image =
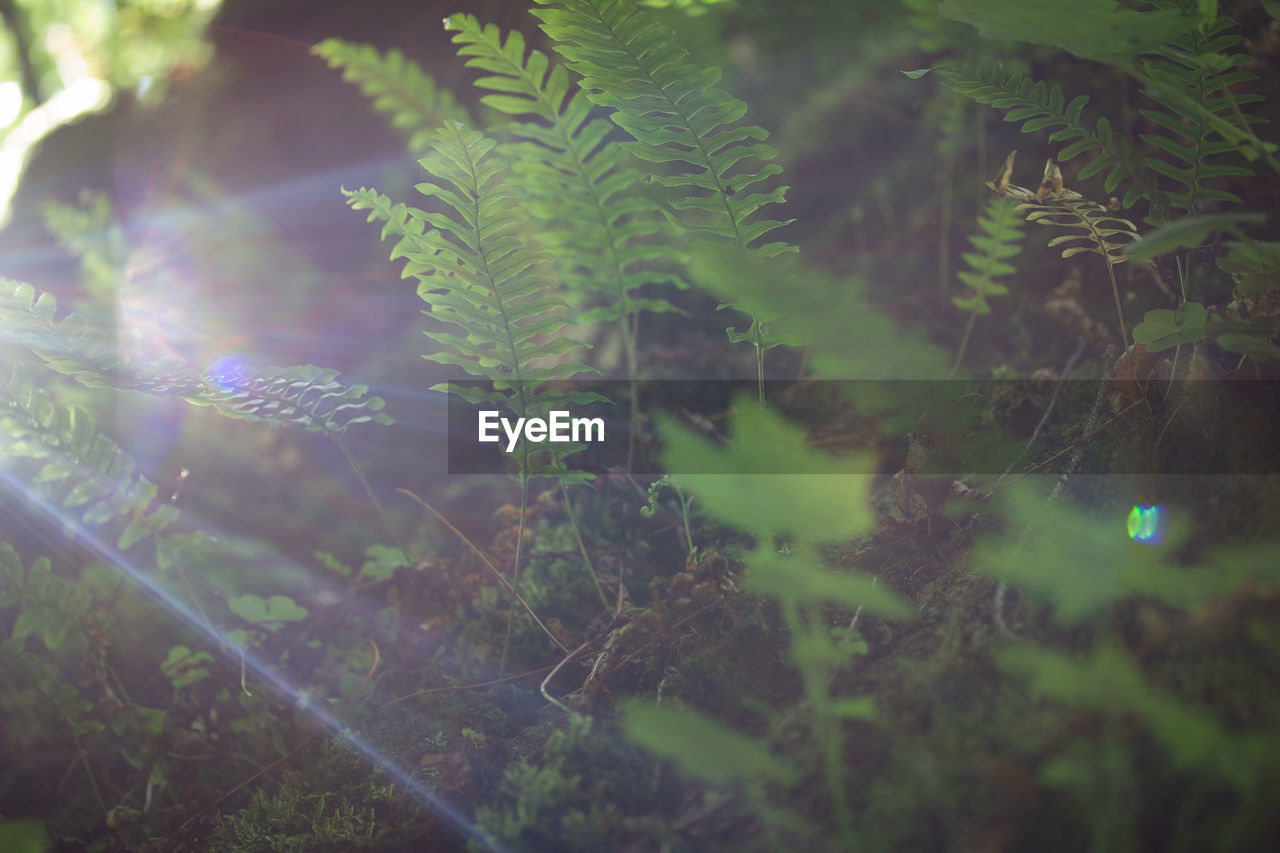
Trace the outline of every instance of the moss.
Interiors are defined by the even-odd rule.
[[[361,850],[395,851],[460,849],[462,843],[445,828],[424,807],[379,771],[370,773],[352,749],[339,743],[328,744],[316,764],[301,771],[285,771],[278,784],[258,788],[245,807],[222,816],[205,849],[212,851],[270,853]]]

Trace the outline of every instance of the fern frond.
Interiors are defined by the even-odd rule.
[[[989,199],[985,214],[978,219],[978,225],[982,233],[970,236],[970,244],[980,252],[967,252],[961,255],[971,270],[957,270],[957,277],[970,288],[971,293],[951,298],[954,304],[969,313],[952,369],[953,374],[958,370],[963,360],[977,317],[991,312],[986,297],[1006,294],[1009,289],[994,280],[1014,274],[1017,270],[1006,260],[1022,252],[1019,243],[1023,236],[1020,226],[1021,220],[1013,204],[1003,198]]]
[[[1016,208],[1025,212],[1027,221],[1076,231],[1077,233],[1058,236],[1047,242],[1050,247],[1076,243],[1062,250],[1062,258],[1069,258],[1082,253],[1092,253],[1102,255],[1111,267],[1130,259],[1122,253],[1123,248],[1138,239],[1137,227],[1129,220],[1114,216],[1102,205],[1085,199],[1065,200],[1060,199],[1047,203],[1023,203]]]
[[[986,297],[1007,294],[1007,288],[994,280],[1014,274],[1017,270],[1005,261],[1023,251],[1017,243],[1024,237],[1020,227],[1021,220],[1014,205],[1001,198],[991,198],[984,213],[977,221],[982,233],[971,236],[968,241],[979,251],[961,255],[971,270],[957,272],[957,277],[973,291],[970,295],[953,297],[952,301],[959,308],[979,314],[989,314],[991,310]]]
[[[563,303],[544,270],[548,259],[525,243],[521,233],[528,216],[518,203],[514,189],[500,179],[507,163],[491,155],[495,140],[450,122],[438,132],[433,151],[420,163],[436,179],[416,185],[419,192],[437,202],[438,211],[427,212],[395,202],[374,190],[343,191],[354,210],[369,210],[368,221],[383,220],[382,237],[398,237],[390,258],[407,258],[404,275],[419,278],[418,295],[429,305],[431,316],[453,327],[424,333],[445,348],[424,357],[439,363],[456,365],[470,375],[491,381],[492,389],[471,386],[448,388],[474,402],[491,402],[510,407],[517,416],[528,416],[570,399],[565,394],[538,386],[549,379],[569,379],[590,369],[578,361],[561,362],[559,358],[584,345],[563,333],[567,322]]]
[[[778,152],[764,142],[769,135],[762,127],[738,125],[747,105],[717,87],[719,69],[695,69],[669,29],[662,26],[628,0],[536,0],[549,8],[532,10],[572,70],[582,77],[581,85],[591,100],[614,111],[610,117],[636,140],[624,147],[641,160],[673,167],[674,174],[654,176],[655,181],[672,191],[671,205],[681,212],[682,224],[702,238],[725,241],[744,249],[788,222],[753,218],[764,206],[783,202],[786,186],[763,192],[759,185],[782,170],[771,162]],[[795,250],[789,243],[773,242],[757,247],[764,257]]]
[[[91,295],[100,302],[105,302],[116,295],[118,285],[128,261],[128,249],[125,243],[124,234],[111,203],[105,193],[86,193],[82,194],[77,204],[46,203],[42,209],[45,228],[69,251],[80,259],[84,284]]]
[[[1051,247],[1075,243],[1062,250],[1062,258],[1069,258],[1082,253],[1093,253],[1101,256],[1106,264],[1112,288],[1122,339],[1127,349],[1128,337],[1115,276],[1115,266],[1130,259],[1122,250],[1140,238],[1132,221],[1111,215],[1110,208],[1084,198],[1078,192],[1064,187],[1061,170],[1051,159],[1047,161],[1040,187],[1035,191],[1010,183],[1016,151],[1007,156],[1000,175],[987,185],[1001,196],[1007,196],[1024,202],[1015,209],[1024,212],[1028,221],[1077,232],[1052,238],[1047,245]]]
[[[374,110],[388,115],[391,126],[408,136],[408,148],[415,152],[425,151],[430,145],[434,129],[446,120],[469,122],[470,118],[465,108],[456,101],[451,93],[437,87],[433,78],[395,48],[382,55],[371,45],[351,43],[331,37],[314,46],[312,52],[326,61],[331,68],[340,69],[344,80],[356,84],[365,97],[372,99]]]
[[[120,353],[109,336],[72,315],[56,321],[57,303],[51,293],[38,293],[29,285],[0,278],[0,335],[25,347],[54,371],[70,376],[86,387],[109,387],[154,395],[179,397],[197,405],[210,405],[230,417],[282,425],[293,425],[331,434],[341,433],[351,425],[364,422],[391,423],[391,419],[380,411],[385,403],[378,397],[365,397],[369,389],[362,385],[344,386],[335,381],[338,372],[309,365],[284,368],[271,366],[255,372],[242,367],[231,371],[215,366],[203,374],[177,360],[142,364]]]
[[[1049,87],[1042,81],[1035,81],[1019,70],[1006,70],[1002,63],[983,60],[942,67],[935,70],[945,86],[982,104],[1009,111],[1003,119],[1008,122],[1022,122],[1022,134],[1050,130],[1049,141],[1071,143],[1058,152],[1058,162],[1066,162],[1080,155],[1093,154],[1079,170],[1078,177],[1083,180],[1105,171],[1104,190],[1110,193],[1124,181],[1131,181],[1120,202],[1123,207],[1130,207],[1140,198],[1147,200],[1161,219],[1169,203],[1157,186],[1155,177],[1146,171],[1146,162],[1124,137],[1115,134],[1107,118],[1099,118],[1092,131],[1083,119],[1083,111],[1089,100],[1088,95],[1078,95],[1068,103],[1060,86]]]
[[[1220,18],[1202,32],[1197,29],[1160,50],[1157,58],[1143,60],[1146,74],[1152,84],[1145,93],[1163,109],[1139,110],[1140,114],[1163,128],[1168,134],[1142,133],[1140,139],[1173,159],[1148,156],[1145,161],[1148,168],[1176,182],[1183,189],[1169,193],[1171,205],[1187,213],[1195,212],[1199,201],[1241,202],[1236,194],[1201,184],[1217,178],[1254,174],[1244,166],[1218,162],[1221,155],[1237,152],[1237,144],[1223,137],[1211,119],[1216,116],[1229,123],[1242,124],[1242,131],[1262,120],[1240,114],[1239,106],[1264,100],[1260,94],[1233,93],[1230,87],[1256,80],[1256,76],[1241,69],[1252,57],[1228,52],[1242,41],[1238,35],[1223,32],[1235,24],[1228,18]],[[1184,104],[1187,99],[1201,109],[1189,113]]]
[[[458,31],[453,38],[468,66],[492,73],[476,81],[476,86],[499,94],[485,94],[480,102],[512,117],[534,117],[541,121],[512,121],[504,128],[520,140],[503,147],[509,154],[525,208],[543,223],[538,232],[556,264],[561,283],[573,289],[607,294],[610,304],[583,314],[582,322],[621,320],[638,311],[666,312],[679,310],[665,299],[638,299],[630,295],[646,284],[663,283],[686,286],[677,276],[641,267],[670,254],[651,239],[667,230],[656,204],[632,191],[643,180],[640,172],[628,164],[618,146],[601,145],[611,130],[607,120],[591,117],[592,103],[570,80],[563,66],[550,66],[545,55],[531,50],[526,60],[524,38],[518,31],[509,31],[505,43],[496,25],[481,26],[474,15],[456,14],[447,20],[446,29]]]
[[[157,486],[135,472],[132,458],[96,429],[90,416],[81,409],[61,406],[12,369],[0,376],[0,402],[5,402],[0,415],[0,458],[8,469],[40,491],[42,496],[74,514],[83,523],[94,528],[106,525],[120,530],[115,543],[120,550],[128,549],[140,541],[152,538],[176,519],[179,511],[164,501],[157,502]],[[21,465],[20,459],[32,460],[33,465]]]

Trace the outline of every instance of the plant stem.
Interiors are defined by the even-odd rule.
[[[521,501],[512,574],[512,591],[513,601],[510,607],[501,655],[498,675],[499,679],[504,675],[506,661],[516,613],[515,603],[518,598],[519,571],[522,554],[523,537],[525,529],[528,498],[528,453],[526,447],[521,465],[520,483]]]
[[[969,340],[977,317],[977,313],[971,311],[968,318],[951,372],[951,376],[954,377],[958,371],[966,351]]]
[[[579,525],[576,518],[570,498],[567,485],[562,477],[560,481],[561,492],[565,505],[566,513],[576,538],[584,562],[603,605],[606,609],[611,606],[592,563]]]

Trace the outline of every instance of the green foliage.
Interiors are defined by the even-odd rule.
[[[804,346],[816,371],[828,378],[921,378],[941,375],[946,366],[946,355],[923,337],[887,323],[870,300],[866,284],[858,279],[839,278],[800,264],[791,256],[780,256],[762,262],[743,253],[713,247],[694,252],[689,263],[693,283],[756,317],[767,319],[768,336],[763,336],[765,343]]]
[[[104,193],[84,193],[75,205],[55,203],[47,203],[42,210],[46,230],[81,261],[82,280],[91,297],[101,305],[116,296],[129,257],[122,226],[118,223],[113,205]]]
[[[453,38],[468,66],[490,73],[475,82],[479,88],[491,91],[480,102],[514,119],[502,129],[519,140],[502,147],[515,175],[522,201],[539,224],[539,236],[556,263],[561,284],[573,290],[605,294],[607,305],[580,314],[580,323],[624,320],[624,334],[629,334],[626,320],[639,311],[668,312],[677,310],[665,299],[640,298],[635,292],[647,284],[664,283],[684,286],[678,277],[652,270],[653,263],[667,257],[670,250],[652,239],[666,232],[657,205],[634,191],[642,179],[619,146],[603,144],[611,129],[603,118],[591,118],[592,104],[583,91],[572,85],[563,66],[552,66],[538,50],[525,55],[525,41],[518,31],[508,33],[505,44],[496,25],[481,26],[474,16],[459,14],[448,19],[446,28],[458,32]]]
[[[1204,338],[1207,312],[1201,303],[1184,303],[1175,310],[1157,309],[1147,312],[1143,321],[1133,329],[1133,338],[1135,343],[1144,345],[1151,352],[1156,352],[1187,343],[1193,343]]]
[[[244,807],[223,816],[209,841],[209,849],[221,851],[271,851],[278,853],[390,849],[439,849],[445,841],[444,834],[408,796],[380,772],[371,773],[349,747],[340,741],[330,745],[310,763],[305,771],[286,771],[275,786],[258,788]]]
[[[764,191],[760,185],[783,170],[772,162],[778,152],[764,142],[769,135],[762,127],[738,125],[747,105],[714,86],[720,76],[719,69],[696,70],[671,33],[629,2],[610,0],[537,0],[545,9],[532,10],[572,70],[581,76],[580,86],[592,101],[612,110],[609,117],[635,139],[621,146],[638,159],[666,168],[666,174],[652,174],[651,179],[666,189],[684,238],[692,243],[713,242],[748,250],[761,261],[796,249],[784,242],[756,243],[787,222],[756,217],[764,206],[783,202],[786,186]],[[731,341],[752,343],[756,352],[758,382],[764,383],[764,352],[777,341],[767,341],[761,317],[755,315],[747,332],[729,331]]]
[[[1021,219],[1010,202],[1000,198],[989,199],[984,216],[979,216],[978,225],[982,233],[970,236],[970,242],[979,252],[964,253],[962,257],[971,269],[967,271],[957,271],[957,277],[972,290],[972,294],[961,297],[953,297],[952,302],[961,309],[978,314],[991,313],[987,297],[1007,294],[1008,288],[994,280],[1015,274],[1016,268],[1005,261],[1021,253],[1021,247],[1017,244],[1023,236],[1020,227]]]
[[[1162,127],[1167,134],[1141,133],[1140,139],[1173,159],[1147,156],[1146,167],[1175,181],[1182,189],[1167,194],[1172,206],[1188,214],[1196,212],[1203,201],[1241,202],[1235,194],[1201,184],[1216,178],[1254,174],[1248,167],[1219,162],[1222,155],[1236,152],[1239,137],[1223,137],[1223,124],[1232,127],[1243,121],[1243,127],[1236,128],[1242,136],[1250,133],[1249,124],[1260,120],[1241,115],[1240,106],[1264,100],[1260,94],[1234,92],[1230,89],[1258,79],[1240,68],[1253,60],[1251,56],[1228,52],[1241,43],[1240,35],[1226,33],[1235,21],[1221,17],[1203,31],[1196,29],[1182,35],[1160,51],[1158,57],[1143,60],[1147,95],[1163,109],[1140,110],[1140,114]],[[1188,101],[1197,108],[1188,112]]]
[[[12,853],[44,853],[49,847],[50,842],[46,828],[40,822],[27,820],[0,820],[0,847]]]
[[[764,143],[768,133],[761,127],[736,125],[746,111],[746,105],[714,86],[720,76],[718,69],[697,70],[689,62],[687,53],[677,45],[671,32],[628,3],[600,0],[537,0],[550,8],[532,10],[574,72],[582,76],[580,86],[594,102],[613,110],[609,117],[636,139],[623,147],[646,162],[672,165],[676,173],[654,180],[671,191],[671,205],[681,212],[680,220],[691,235],[728,242],[742,249],[786,223],[773,220],[750,220],[763,206],[783,201],[784,186],[763,193],[756,186],[782,170],[770,162],[778,152]],[[758,247],[764,258],[795,248],[777,242]],[[764,167],[752,168],[751,161],[764,161]]]
[[[1057,47],[1085,59],[1120,64],[1186,32],[1195,26],[1195,21],[1168,9],[1141,11],[1118,7],[1115,0],[1077,0],[1068,5],[1052,0],[1020,0],[1016,4],[1005,0],[942,0],[940,10],[945,17],[974,25],[982,35],[989,39],[1027,42]]]
[[[740,785],[753,788],[765,784],[787,785],[795,781],[796,769],[771,754],[766,742],[727,729],[701,713],[672,704],[656,707],[645,701],[632,701],[622,706],[623,721],[629,737],[658,756],[672,761],[686,773],[704,778],[718,785]]]
[[[1029,680],[1033,693],[1074,706],[1094,709],[1111,716],[1133,714],[1152,734],[1177,765],[1193,772],[1211,775],[1244,793],[1255,789],[1266,769],[1280,753],[1280,741],[1275,737],[1233,733],[1211,714],[1149,685],[1128,655],[1113,646],[1101,645],[1085,660],[1047,650],[1028,647],[1007,648],[999,656],[1001,665],[1013,674]]]
[[[434,317],[459,329],[423,332],[446,349],[424,356],[439,363],[456,365],[470,375],[492,381],[492,388],[454,385],[451,390],[473,403],[486,402],[502,405],[520,417],[535,415],[572,398],[538,384],[550,379],[567,379],[589,370],[579,362],[544,363],[584,346],[563,333],[568,320],[562,303],[545,271],[546,256],[526,243],[520,227],[528,220],[511,186],[500,179],[506,162],[491,155],[495,141],[453,123],[438,131],[436,149],[420,162],[439,182],[418,183],[418,191],[446,206],[444,211],[428,212],[397,203],[371,189],[346,192],[353,210],[370,210],[368,221],[383,220],[382,238],[398,237],[390,257],[407,259],[404,275],[419,278],[419,293]]]
[[[266,599],[255,595],[245,595],[227,600],[227,605],[231,611],[246,621],[269,630],[279,629],[283,623],[300,621],[308,616],[308,610],[297,605],[289,596],[276,595]]]
[[[1175,535],[1159,545],[1135,543],[1126,535],[1123,517],[1108,525],[1105,520],[1048,503],[1032,489],[1020,487],[1010,492],[1002,508],[1012,525],[1003,535],[983,537],[973,549],[973,567],[1039,595],[1052,603],[1056,617],[1066,625],[1092,618],[1118,601],[1131,596],[1145,596],[1182,608],[1201,601],[1214,582],[1205,572],[1174,567],[1167,564],[1178,543]]]
[[[1008,109],[1004,121],[1022,123],[1022,133],[1030,133],[1053,129],[1048,138],[1053,142],[1072,142],[1057,153],[1057,160],[1066,162],[1082,154],[1094,154],[1081,167],[1078,174],[1082,180],[1107,170],[1103,189],[1110,193],[1125,180],[1131,181],[1120,204],[1127,208],[1144,197],[1158,210],[1167,209],[1168,201],[1158,189],[1154,177],[1147,174],[1145,161],[1124,136],[1116,134],[1107,118],[1100,117],[1091,131],[1081,115],[1090,98],[1082,94],[1067,102],[1060,86],[1050,87],[1042,81],[1034,81],[1021,69],[1006,69],[1003,63],[983,60],[969,60],[933,69],[947,87],[978,102],[999,109]]]
[[[845,791],[842,720],[866,720],[872,711],[863,700],[829,696],[832,677],[850,660],[819,614],[825,604],[892,617],[907,617],[911,610],[893,594],[866,577],[823,569],[817,543],[866,531],[872,520],[866,497],[871,478],[853,471],[848,460],[835,460],[807,449],[803,433],[766,409],[739,398],[732,447],[715,451],[687,430],[670,423],[663,424],[664,465],[676,481],[696,495],[712,514],[757,536],[757,543],[745,556],[748,589],[778,600],[790,635],[792,659],[800,670],[806,698],[818,720],[826,784],[842,834],[847,841],[852,832],[852,818]],[[760,746],[743,746],[740,736],[724,732],[723,737],[706,740],[706,747],[720,752],[719,766],[703,764],[702,774],[719,772],[721,780],[738,776],[743,767],[742,748],[757,764],[763,760]],[[684,721],[667,711],[644,713],[628,725],[632,735],[651,745]],[[674,751],[664,746],[664,756]]]
[[[0,416],[0,460],[28,459],[39,467],[23,466],[23,476],[57,506],[72,511],[70,515],[89,527],[110,526],[118,549],[126,550],[145,539],[153,538],[178,517],[175,507],[157,500],[157,486],[136,473],[132,458],[96,429],[90,416],[81,409],[61,406],[14,370],[7,376],[0,376],[0,400],[8,404]],[[5,467],[17,467],[8,461]]]
[[[1266,242],[1243,240],[1227,243],[1228,254],[1217,261],[1218,267],[1234,277],[1237,289],[1241,294],[1250,295],[1280,290],[1280,242]]]
[[[307,365],[283,368],[269,367],[256,371],[237,366],[229,368],[215,364],[204,375],[180,362],[140,363],[119,352],[116,342],[102,330],[72,315],[56,320],[57,300],[48,292],[37,294],[30,285],[0,279],[0,335],[25,347],[54,371],[71,376],[86,387],[109,387],[161,396],[176,396],[194,404],[211,406],[227,417],[283,425],[295,425],[332,435],[342,434],[350,425],[366,422],[390,424],[392,419],[380,411],[385,404],[379,397],[364,398],[369,389],[362,385],[344,386],[335,381],[338,371]]]
[[[330,67],[342,71],[343,79],[358,86],[363,95],[371,99],[375,110],[388,115],[390,125],[407,136],[409,149],[415,152],[425,152],[431,145],[434,128],[446,121],[469,122],[470,118],[465,108],[458,104],[450,92],[438,88],[434,80],[398,50],[392,49],[381,55],[372,45],[355,44],[331,37],[314,46],[312,52],[326,61]]]
[[[1264,225],[1267,217],[1263,214],[1247,213],[1224,213],[1206,215],[1186,216],[1143,235],[1141,239],[1126,246],[1122,251],[1133,260],[1149,260],[1184,247],[1196,247],[1202,244],[1214,233],[1224,230],[1240,235],[1242,225]]]

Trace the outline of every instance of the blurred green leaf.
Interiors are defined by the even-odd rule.
[[[1135,343],[1142,344],[1151,352],[1158,352],[1178,345],[1197,342],[1204,338],[1208,311],[1199,303],[1189,302],[1181,304],[1176,310],[1158,309],[1147,312],[1142,323],[1138,324],[1133,330],[1133,339]]]
[[[673,762],[683,771],[717,784],[773,782],[786,785],[796,777],[794,769],[771,754],[765,741],[735,732],[701,713],[669,703],[657,708],[646,701],[632,700],[622,704],[621,711],[624,729],[630,738],[659,756]]]

